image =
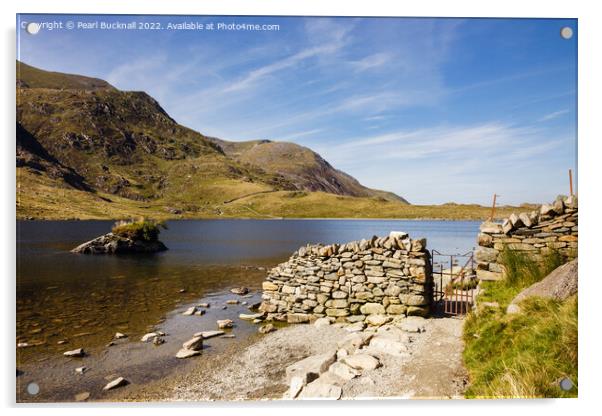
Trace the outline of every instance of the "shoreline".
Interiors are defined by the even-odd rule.
[[[163,220],[170,221],[217,221],[226,220],[245,221],[249,220],[262,221],[425,221],[458,222],[483,222],[483,219],[455,218],[431,218],[427,217],[409,218],[394,218],[386,217],[380,218],[334,217],[330,218],[318,217],[293,217],[271,218],[239,217],[196,217],[190,218],[168,217]],[[63,218],[59,219],[49,218],[22,218],[17,217],[17,222],[38,222],[63,221],[67,222],[98,221],[118,221],[124,218]],[[503,217],[498,218],[494,218],[494,221],[503,219]]]
[[[378,327],[367,327],[361,332],[351,331],[351,325],[336,323],[326,326],[317,326],[313,324],[291,324],[265,335],[257,333],[219,353],[209,357],[201,354],[187,370],[146,384],[115,391],[107,400],[130,402],[161,402],[183,401],[187,402],[289,400],[286,368],[308,357],[336,352],[342,340],[360,336],[387,337],[405,345],[407,353],[399,355],[373,349],[368,343],[355,353],[371,355],[379,360],[380,365],[349,380],[343,379],[327,370],[318,378],[341,387],[341,399],[440,399],[463,398],[463,393],[468,381],[466,372],[462,362],[463,343],[461,339],[463,319],[434,317],[426,319],[417,318],[403,319],[395,323]]]

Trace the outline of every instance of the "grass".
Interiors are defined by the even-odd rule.
[[[120,221],[115,224],[112,229],[112,233],[118,236],[134,240],[152,242],[157,241],[161,228],[165,229],[167,228],[164,222],[160,222],[151,220],[145,220],[143,217],[135,221]]]
[[[520,291],[543,278],[567,260],[558,252],[552,250],[538,259],[517,251],[507,250],[502,253],[502,261],[506,271],[505,280],[494,282],[481,282],[482,291],[478,303],[497,302],[499,307],[482,307],[468,316],[464,329],[464,361],[470,375],[470,385],[465,394],[468,398],[526,398],[577,397],[577,387],[569,391],[563,391],[557,382],[566,376],[577,386],[577,296],[561,301],[532,297],[521,302],[521,311],[516,314],[505,314],[506,308]]]
[[[377,197],[349,197],[320,192],[278,191],[267,193],[257,193],[271,190],[266,184],[240,181],[235,179],[202,177],[202,172],[170,172],[169,177],[172,186],[161,198],[144,201],[138,201],[103,192],[91,193],[77,190],[61,184],[43,175],[36,174],[27,168],[18,167],[17,172],[17,219],[29,218],[55,220],[66,219],[109,219],[130,218],[139,216],[164,220],[176,218],[190,219],[207,218],[371,218],[470,220],[482,220],[490,216],[490,208],[477,205],[446,204],[442,205],[409,205],[393,201],[385,201]],[[502,218],[510,215],[515,208],[505,207],[496,210],[496,216]],[[174,214],[168,208],[182,209],[182,214]],[[236,198],[242,198],[230,203],[223,203]]]
[[[577,297],[573,296],[564,302],[538,298],[527,299],[521,305],[522,313],[507,316],[502,309],[486,308],[477,315],[471,315],[465,324],[464,335],[466,345],[464,353],[465,364],[469,370],[471,383],[465,394],[467,398],[532,398],[577,397]],[[567,376],[576,386],[568,392],[560,389],[558,381]]]

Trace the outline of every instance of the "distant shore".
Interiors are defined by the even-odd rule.
[[[368,215],[364,217],[352,216],[279,216],[275,215],[253,216],[205,215],[176,215],[155,211],[144,215],[149,218],[172,221],[181,220],[264,220],[268,221],[291,220],[329,220],[342,220],[346,221],[359,220],[364,221],[368,220],[381,221],[483,221],[489,218],[492,209],[487,207],[468,205],[447,206],[442,204],[433,206],[409,206],[417,208],[417,215],[408,214],[404,216],[384,216]],[[128,215],[118,216],[84,215],[72,217],[63,216],[56,214],[38,216],[17,212],[17,220],[24,221],[70,221],[93,220],[117,220],[139,216],[139,213],[132,213]],[[529,207],[497,207],[494,219],[499,220],[506,218],[513,212],[522,212],[535,207],[530,205]],[[436,215],[418,215],[426,210],[438,211]]]

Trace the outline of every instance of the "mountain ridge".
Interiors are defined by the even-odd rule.
[[[233,142],[207,136],[179,124],[147,93],[139,91],[121,91],[104,80],[79,75],[45,71],[17,61],[17,139],[18,143],[17,162],[21,175],[40,174],[52,179],[48,186],[70,187],[92,193],[112,195],[129,200],[164,206],[168,210],[196,215],[219,214],[221,203],[254,194],[269,192],[317,192],[348,197],[373,198],[386,202],[407,203],[403,198],[391,193],[367,188],[349,175],[336,169],[311,149],[292,143],[264,140]],[[22,144],[25,137],[27,143],[34,145],[35,151]]]

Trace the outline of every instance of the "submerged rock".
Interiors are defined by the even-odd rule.
[[[85,352],[83,348],[78,348],[78,349],[67,351],[63,353],[64,356],[71,357],[83,357],[85,354]]]
[[[153,253],[167,250],[167,247],[159,240],[154,241],[136,240],[116,235],[112,233],[108,233],[82,244],[71,250],[73,253],[88,254],[121,254],[144,253]]]
[[[241,295],[246,295],[249,291],[249,289],[245,287],[236,287],[238,288],[234,288],[230,289],[230,292],[234,294]]]
[[[229,319],[225,319],[223,320],[218,320],[217,323],[219,329],[233,328],[233,321]]]
[[[130,383],[123,377],[118,377],[112,381],[107,384],[103,389],[105,391],[124,386]]]

